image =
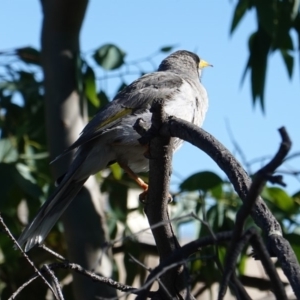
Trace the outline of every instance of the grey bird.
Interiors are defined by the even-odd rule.
[[[192,52],[181,50],[170,55],[161,62],[157,72],[147,74],[136,80],[117,94],[113,101],[101,109],[85,127],[79,137],[59,158],[73,149],[77,149],[73,161],[65,175],[61,178],[55,191],[42,206],[33,220],[23,231],[17,242],[22,246],[26,242],[25,251],[29,251],[34,246],[42,243],[59,218],[83,186],[88,177],[116,162],[146,191],[148,187],[135,173],[148,171],[150,165],[144,155],[145,149],[138,141],[140,137],[133,127],[137,119],[142,118],[150,127],[151,121],[150,107],[155,99],[165,99],[164,104],[165,113],[183,119],[199,126],[203,123],[208,106],[207,92],[200,82],[201,71],[205,66],[212,66]],[[174,152],[183,142],[178,139],[174,143]]]

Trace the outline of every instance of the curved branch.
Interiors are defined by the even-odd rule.
[[[251,212],[257,198],[260,194],[267,181],[272,175],[275,171],[283,162],[291,147],[291,142],[289,136],[284,128],[280,128],[279,130],[282,140],[280,147],[278,151],[272,160],[265,166],[258,171],[255,175],[247,196],[245,200],[237,213],[236,218],[235,226],[233,230],[233,234],[232,239],[227,252],[225,264],[224,273],[222,277],[222,282],[220,286],[219,294],[218,299],[223,299],[225,295],[230,277],[236,264],[237,256],[235,253],[239,254],[240,252],[236,252],[241,238],[245,223],[246,219]],[[281,284],[281,288],[275,296],[280,297],[276,299],[287,299],[286,295],[285,295],[283,286]],[[281,283],[277,274],[274,267],[273,269],[273,273],[275,277],[271,282],[278,282],[275,287],[274,290],[279,287]]]
[[[197,147],[209,155],[226,174],[233,185],[237,193],[244,203],[247,198],[251,184],[251,180],[240,164],[228,150],[218,141],[211,135],[204,130],[183,120],[173,117],[169,117],[168,121],[161,130],[161,134],[177,137],[189,142]],[[300,268],[296,257],[288,241],[282,237],[282,231],[280,225],[261,198],[258,196],[252,210],[251,215],[254,221],[263,231],[267,238],[267,245],[270,253],[276,255],[286,276],[289,280],[296,296],[300,299]]]

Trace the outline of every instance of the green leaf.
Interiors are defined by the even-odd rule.
[[[122,168],[118,165],[120,164],[115,163],[111,165],[110,164],[110,168],[112,172],[113,176],[116,180],[120,180],[122,177],[123,173]]]
[[[220,230],[220,228],[222,228],[226,214],[225,207],[226,206],[222,203],[218,203],[214,205],[213,205],[208,209],[207,214],[207,220],[212,227],[213,230]]]
[[[264,111],[264,95],[265,81],[267,65],[267,59],[270,52],[271,46],[271,39],[269,35],[261,28],[259,28],[258,31],[252,34],[249,39],[249,49],[250,55],[243,75],[242,80],[243,81],[248,70],[251,72],[251,83],[253,104],[255,104],[258,99],[261,105],[262,111]]]
[[[109,219],[108,217],[108,223],[107,223],[109,235],[112,240],[116,238],[118,231],[117,223],[117,219],[115,218],[110,217]]]
[[[247,261],[249,261],[249,257],[243,253],[241,253],[241,255],[240,259],[238,263],[238,267],[239,275],[243,275],[245,274]]]
[[[33,64],[38,65],[40,65],[40,52],[34,48],[32,47],[23,47],[25,48],[20,48],[16,49],[16,53],[22,61]]]
[[[290,243],[296,255],[298,261],[300,261],[300,247],[299,242],[300,236],[298,234],[292,233],[288,233],[290,234],[285,234],[284,236]]]
[[[15,187],[15,183],[12,179],[11,172],[15,171],[14,170],[14,166],[15,165],[11,164],[0,163],[0,180],[1,184],[0,195],[0,209],[3,210],[6,205],[10,202],[11,198],[10,196],[11,192]]]
[[[161,47],[160,50],[160,51],[166,53],[164,52],[169,52],[175,47],[173,46],[163,46],[165,47]]]
[[[235,29],[236,29],[237,25],[238,25],[245,14],[246,11],[251,7],[250,2],[250,0],[239,0],[235,8],[234,15],[232,21],[230,32],[232,34]]]
[[[294,198],[298,198],[300,203],[300,191],[299,191],[295,193],[295,195],[294,193],[292,197]]]
[[[29,180],[31,183],[36,184],[36,181],[31,174],[30,169],[27,165],[21,163],[17,163],[16,166],[16,168],[21,176],[27,180]]]
[[[299,13],[300,0],[294,0],[293,3],[294,1],[293,7],[291,11],[291,20],[294,20],[297,16]]]
[[[227,249],[224,247],[220,246],[219,248],[218,246],[218,254],[217,252],[220,261],[222,265],[223,265],[225,261],[226,255],[228,249]]]
[[[0,179],[1,183],[0,196],[0,205],[1,209],[8,208],[8,209],[12,207],[12,203],[8,203],[13,200],[15,204],[20,200],[26,196],[29,196],[35,199],[39,199],[42,194],[40,189],[34,182],[35,182],[31,175],[27,166],[22,164],[15,165],[11,164],[0,163]]]
[[[203,171],[205,172],[200,172],[192,175],[185,180],[180,184],[180,189],[183,191],[193,191],[198,190],[207,191],[215,187],[223,182],[221,178],[216,174],[212,172],[208,171]]]
[[[100,101],[100,107],[103,107],[110,102],[106,94],[102,89],[98,94],[98,98]]]
[[[86,61],[81,58],[80,54],[76,54],[75,59],[75,65],[76,69],[75,73],[76,83],[76,87],[79,94],[79,95],[83,95],[84,91],[84,83],[83,74],[82,70],[84,66],[87,66]]]
[[[210,190],[211,194],[212,197],[218,200],[222,199],[223,197],[223,188],[221,184],[220,184],[216,186]]]
[[[123,262],[126,270],[126,279],[125,283],[128,285],[133,285],[134,280],[136,276],[138,273],[138,264],[132,261],[129,255],[129,253],[134,257],[138,258],[141,252],[141,250],[138,243],[130,242],[130,241],[126,243],[126,248]]]
[[[18,152],[14,145],[12,143],[11,139],[7,139],[9,138],[5,139],[1,139],[0,142],[0,162],[11,163],[11,162],[15,162],[18,158]]]
[[[295,206],[294,200],[283,190],[281,188],[275,187],[265,187],[262,194],[262,197],[266,199],[283,211],[287,213],[291,213],[294,210]]]
[[[276,3],[273,2],[275,1],[259,1],[261,0],[255,1],[255,3],[257,12],[258,22],[260,25],[268,35],[272,36],[275,32],[278,20],[277,19],[277,7]]]
[[[278,35],[276,43],[278,48],[282,50],[289,50],[293,51],[294,49],[293,41],[291,36],[288,31],[289,30],[282,30],[284,31],[279,34]]]
[[[117,91],[117,93],[121,92],[122,90],[128,86],[126,83],[122,82]]]
[[[293,73],[294,59],[294,57],[285,50],[282,50],[280,51],[286,67],[288,74],[289,78],[291,78]]]
[[[8,81],[5,81],[7,82],[0,82],[0,89],[2,90],[6,90],[12,92],[16,91],[18,90],[18,86],[16,82],[10,81],[12,82]]]
[[[100,106],[100,102],[97,95],[95,79],[95,75],[93,69],[89,66],[88,65],[84,74],[83,73],[84,91],[86,96],[91,103],[97,108]]]
[[[97,63],[98,64],[102,67],[107,70],[111,70],[116,69],[123,65],[124,63],[125,52],[123,51],[118,47],[112,44],[106,44],[97,49],[94,54],[93,57]]]

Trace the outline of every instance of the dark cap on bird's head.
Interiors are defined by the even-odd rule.
[[[164,59],[161,63],[158,69],[158,71],[171,71],[177,73],[179,71],[181,75],[183,72],[192,73],[197,72],[198,75],[199,73],[199,69],[201,70],[203,68],[208,66],[212,66],[212,65],[201,59],[200,59],[198,55],[192,52],[185,50],[180,50],[173,53]]]

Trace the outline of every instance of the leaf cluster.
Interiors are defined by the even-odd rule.
[[[251,76],[252,97],[254,105],[258,100],[262,109],[264,112],[264,94],[266,73],[269,56],[275,51],[279,51],[282,57],[290,78],[292,77],[294,68],[294,53],[299,50],[300,30],[300,26],[299,1],[295,0],[288,1],[274,0],[267,0],[263,1],[257,0],[239,0],[235,8],[230,31],[232,33],[236,30],[241,21],[249,10],[256,10],[257,27],[256,31],[251,34],[249,38],[249,56],[243,76],[243,81],[248,70]],[[296,47],[292,38],[292,31],[296,31],[298,38],[298,44]]]

